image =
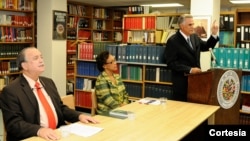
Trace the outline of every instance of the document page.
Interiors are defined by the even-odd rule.
[[[75,123],[71,124],[63,128],[68,128],[68,131],[70,131],[70,133],[78,135],[84,137],[88,137],[93,135],[103,130],[103,128],[91,126],[79,123]]]

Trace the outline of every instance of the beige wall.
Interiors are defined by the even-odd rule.
[[[52,14],[53,10],[67,11],[67,0],[38,0],[37,3],[37,47],[43,54],[44,59],[46,67],[46,71],[42,74],[45,76],[49,77],[53,79],[56,85],[61,96],[66,94],[66,40],[52,40],[52,30],[53,32],[52,24],[53,26]]]

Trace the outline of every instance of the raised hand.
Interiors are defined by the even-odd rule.
[[[216,20],[214,20],[211,28],[212,35],[217,35],[219,28],[217,24],[216,25]]]

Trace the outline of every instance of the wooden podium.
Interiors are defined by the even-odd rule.
[[[229,125],[234,124],[239,124],[239,113],[241,96],[240,93],[240,83],[242,74],[242,70],[226,69],[221,69],[217,68],[219,69],[213,69],[197,74],[192,74],[188,75],[188,102],[199,103],[220,106],[220,108],[215,114],[215,124],[225,124]]]

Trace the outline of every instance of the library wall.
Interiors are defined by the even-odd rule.
[[[37,47],[42,53],[44,58],[46,70],[45,71],[42,75],[52,78],[57,86],[60,95],[66,95],[66,51],[65,53],[66,47],[66,40],[52,40],[52,30],[53,32],[52,26],[53,28],[52,14],[53,10],[67,11],[66,7],[67,3],[67,0],[37,0],[37,36],[39,37],[37,43]]]

